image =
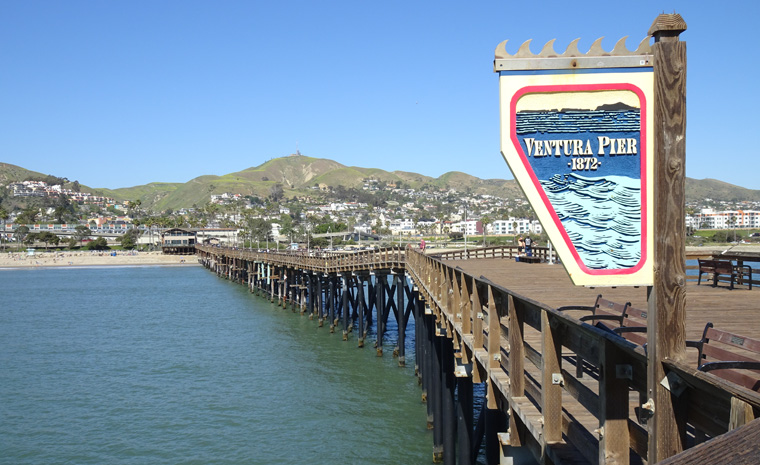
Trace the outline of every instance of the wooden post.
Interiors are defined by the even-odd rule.
[[[546,444],[560,442],[562,438],[562,388],[560,382],[557,378],[561,376],[561,345],[555,330],[552,326],[547,311],[541,311],[541,351],[542,355],[541,380],[541,405],[543,417],[543,429],[544,435],[543,440]]]
[[[448,333],[445,337],[440,337],[441,349],[441,361],[442,365],[441,370],[441,388],[442,418],[443,450],[443,463],[446,465],[456,465],[457,417],[455,407],[455,398],[456,380],[454,372],[455,366],[453,340]]]
[[[377,338],[376,345],[376,356],[383,356],[383,339],[385,331],[385,299],[387,283],[387,276],[381,272],[375,272],[375,305],[377,317],[376,326],[376,334]]]
[[[405,359],[406,329],[408,319],[404,305],[404,296],[406,289],[406,279],[405,275],[401,273],[397,273],[394,277],[394,281],[396,285],[396,301],[397,313],[396,311],[398,330],[398,363],[400,367],[405,367]]]
[[[654,78],[654,154],[653,204],[655,237],[653,255],[654,285],[648,289],[648,395],[655,412],[649,422],[649,463],[656,463],[682,451],[685,443],[685,417],[677,412],[675,400],[661,382],[665,376],[663,359],[683,360],[685,353],[685,241],[685,100],[686,44],[679,41],[679,34],[686,30],[686,24],[679,14],[662,14],[657,17],[649,31],[655,41],[652,47]]]
[[[599,388],[600,434],[599,463],[625,465],[629,464],[629,457],[630,439],[628,426],[629,412],[629,388],[626,378],[617,375],[617,366],[625,363],[616,347],[605,339],[603,348],[601,352]]]
[[[328,276],[329,284],[329,296],[328,300],[329,310],[330,333],[334,333],[337,321],[335,317],[336,286],[336,276],[332,274]]]
[[[358,347],[364,347],[364,343],[367,330],[365,326],[366,320],[365,321],[366,305],[364,295],[364,276],[358,276],[357,283],[357,301],[356,306],[358,314],[358,329],[359,333],[358,342]]]
[[[525,355],[523,331],[524,333],[524,321],[522,313],[516,310],[513,296],[509,294],[508,301],[508,314],[509,328],[508,332],[509,344],[509,377],[510,381],[509,390],[509,395],[510,405],[508,414],[509,422],[510,446],[521,446],[522,431],[521,430],[522,424],[517,421],[515,413],[512,408],[512,399],[525,396],[525,382],[524,365]]]
[[[348,334],[350,321],[350,313],[351,311],[349,303],[349,289],[348,282],[350,278],[350,274],[347,272],[343,272],[341,278],[342,278],[341,285],[341,314],[343,321],[343,339],[345,342],[348,338]]]

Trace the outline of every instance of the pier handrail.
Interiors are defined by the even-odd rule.
[[[644,459],[648,455],[646,421],[652,413],[647,407],[647,362],[645,349],[611,333],[585,323],[571,316],[495,284],[482,276],[477,277],[444,263],[439,256],[428,256],[412,250],[406,255],[407,271],[441,326],[460,348],[462,364],[472,364],[473,381],[487,383],[489,395],[488,408],[507,405],[512,414],[509,434],[504,438],[512,445],[526,445],[543,450],[555,463],[580,457],[592,463],[604,463],[614,458],[626,464],[630,449]],[[684,398],[683,418],[697,434],[697,440],[721,435],[750,421],[753,416],[745,413],[760,410],[760,394],[739,387],[680,363],[668,360],[666,367],[674,394]],[[584,361],[584,369],[599,379],[596,391],[563,365],[580,359]],[[629,394],[633,390],[643,399],[634,416],[629,410]],[[591,425],[579,413],[595,418]]]
[[[429,255],[438,258],[448,260],[489,259],[512,259],[524,254],[524,247],[516,245],[500,245],[502,246],[480,247],[447,251],[443,252],[429,253]],[[550,251],[549,247],[539,247],[533,246],[531,248],[533,256],[538,258],[543,262],[549,261]],[[556,256],[552,257],[556,260]]]
[[[197,245],[196,250],[208,253],[221,253],[234,259],[268,263],[278,266],[284,266],[324,273],[336,273],[352,271],[371,271],[375,269],[393,269],[404,270],[406,249],[397,246],[346,253],[341,252],[303,251],[280,251],[222,247],[205,245]]]

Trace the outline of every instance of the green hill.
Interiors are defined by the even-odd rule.
[[[258,166],[221,176],[203,175],[184,183],[156,183],[116,189],[91,188],[81,185],[81,190],[111,197],[119,201],[140,199],[143,207],[157,211],[205,205],[209,200],[211,194],[233,193],[249,196],[265,197],[269,195],[273,187],[280,183],[287,197],[313,195],[312,187],[322,185],[360,188],[368,178],[382,182],[400,184],[413,189],[428,188],[446,190],[452,189],[463,193],[488,194],[504,198],[522,198],[523,194],[514,180],[492,179],[481,179],[462,172],[449,172],[435,178],[412,172],[400,171],[389,172],[380,169],[346,166],[332,160],[298,155],[292,155],[269,160]],[[686,201],[710,199],[721,201],[760,201],[760,191],[747,189],[712,179],[698,180],[686,178]],[[0,163],[0,185],[31,179],[42,179],[49,176],[5,163]]]

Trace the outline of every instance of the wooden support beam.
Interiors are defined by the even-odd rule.
[[[685,416],[680,414],[670,393],[661,383],[665,375],[663,359],[682,361],[685,354],[685,188],[685,135],[686,109],[685,105],[686,45],[679,40],[679,34],[687,28],[680,15],[658,15],[649,32],[656,41],[652,44],[654,77],[654,153],[652,158],[654,165],[654,197],[653,201],[655,238],[653,254],[654,274],[654,286],[648,289],[648,395],[655,412],[649,422],[649,463],[659,462],[682,451],[685,446],[686,433]]]

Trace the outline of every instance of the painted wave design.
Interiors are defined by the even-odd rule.
[[[517,113],[515,122],[517,134],[546,133],[582,133],[591,131],[596,132],[615,132],[640,131],[640,112],[637,108],[628,110],[569,110],[525,111]]]
[[[640,180],[622,176],[586,177],[575,174],[557,174],[546,180],[539,181],[585,266],[590,269],[601,270],[628,269],[637,265],[641,259],[641,197]]]

